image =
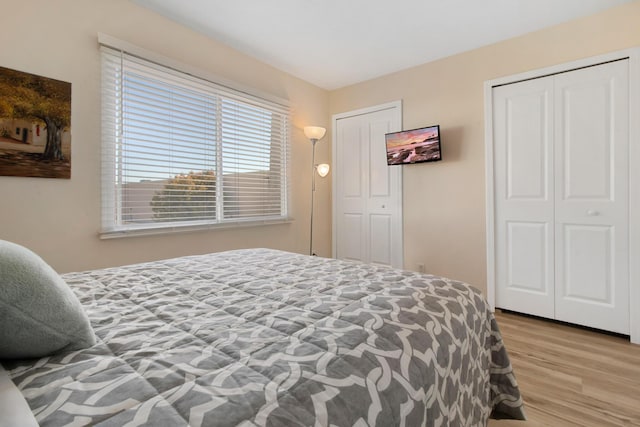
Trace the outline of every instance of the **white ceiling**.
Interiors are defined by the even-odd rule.
[[[138,4],[148,8],[264,62],[325,89],[335,89],[537,30],[583,16],[589,15],[617,5],[639,0],[272,0],[132,0]]]

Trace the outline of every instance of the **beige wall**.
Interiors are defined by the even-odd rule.
[[[483,48],[430,63],[380,78],[334,91],[330,95],[330,113],[336,114],[399,99],[403,100],[403,128],[407,129],[434,124],[441,124],[443,151],[443,162],[404,166],[404,234],[405,268],[416,269],[419,263],[424,263],[428,272],[466,281],[486,290],[485,242],[485,197],[483,83],[487,80],[640,45],[640,2],[637,1],[602,13]]]
[[[308,249],[308,237],[310,193],[310,144],[304,137],[301,128],[310,124],[328,127],[329,121],[327,92],[250,58],[125,0],[12,0],[9,7],[2,7],[11,17],[0,26],[0,65],[72,83],[72,180],[5,177],[0,175],[0,239],[10,240],[30,247],[61,272],[103,267],[183,255],[210,252],[243,247],[271,247],[305,253]],[[100,229],[100,58],[97,42],[97,32],[104,33],[198,68],[290,101],[293,109],[291,165],[292,223],[280,225],[147,237],[101,240],[97,237]],[[315,246],[320,255],[330,255],[330,209],[320,207],[316,212]],[[330,180],[318,184],[319,199],[330,199]],[[329,144],[319,144],[317,160],[330,161]]]
[[[485,246],[483,81],[611,51],[640,45],[640,1],[593,16],[329,93],[244,55],[125,0],[13,0],[9,9],[14,19],[5,20],[0,29],[0,65],[73,83],[72,114],[73,160],[71,180],[0,177],[0,238],[21,243],[35,250],[61,272],[116,265],[175,256],[244,247],[273,247],[304,253],[308,250],[310,187],[310,143],[304,138],[301,127],[312,124],[329,127],[331,115],[399,99],[403,99],[405,129],[438,123],[442,126],[444,162],[404,167],[405,267],[413,270],[422,262],[430,272],[464,280],[485,288]],[[203,70],[291,101],[293,110],[291,167],[292,224],[100,241],[100,58],[96,44],[99,31]],[[331,177],[317,180],[314,246],[320,255],[330,256]],[[330,162],[330,132],[317,147],[317,163]]]

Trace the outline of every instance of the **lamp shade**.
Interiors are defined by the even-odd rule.
[[[319,176],[323,178],[327,176],[330,170],[330,165],[328,164],[320,164],[316,166],[316,169]]]
[[[326,129],[322,127],[310,126],[306,126],[308,127],[304,127],[304,133],[307,138],[311,140],[319,140],[323,138],[326,132]]]

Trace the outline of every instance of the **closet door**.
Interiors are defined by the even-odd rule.
[[[628,60],[623,60],[557,75],[555,79],[555,200],[556,244],[555,319],[621,333],[629,335],[629,274],[628,255],[629,251],[628,204],[629,179],[628,90]]]
[[[402,169],[398,166],[387,167],[385,143],[385,134],[400,129],[400,103],[392,103],[362,111],[351,112],[334,117],[334,132],[335,138],[333,164],[334,170],[334,256],[339,259],[346,259],[403,268],[402,230]]]
[[[553,184],[553,77],[549,77],[493,88],[494,106],[494,130],[495,196],[496,306],[516,311],[550,318],[554,318],[554,207]]]
[[[629,105],[628,60],[613,62],[493,88],[496,297],[497,307],[626,334],[630,333],[629,284]]]

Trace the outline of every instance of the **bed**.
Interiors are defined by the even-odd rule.
[[[384,267],[295,254],[269,249],[248,249],[187,257],[62,275],[87,314],[96,338],[96,345],[39,358],[2,360],[4,369],[24,398],[40,426],[87,425],[230,426],[485,426],[489,417],[524,419],[521,396],[495,320],[480,292],[466,284],[450,279]]]

